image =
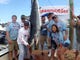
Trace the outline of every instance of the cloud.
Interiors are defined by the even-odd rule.
[[[0,0],[0,4],[8,4],[10,1],[11,0]]]

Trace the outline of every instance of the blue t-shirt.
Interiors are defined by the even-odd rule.
[[[55,24],[54,20],[51,20],[47,22],[47,27],[51,32],[52,25]],[[48,30],[47,35],[49,38],[50,33]]]
[[[46,23],[43,23],[40,30],[40,34],[46,36],[47,34]]]
[[[16,22],[16,23],[11,22],[9,25],[8,27],[7,25],[7,30],[9,33],[11,41],[12,40],[16,40],[18,36],[18,30],[20,29],[20,25]]]
[[[61,44],[59,43],[63,44],[64,42],[63,37],[61,33],[62,32],[57,32],[55,33],[51,32],[49,38],[50,36],[51,40],[55,40],[54,41],[58,43],[56,44]]]
[[[64,35],[63,32],[64,31],[68,30],[67,29],[66,23],[65,25],[62,21],[58,21],[57,23],[53,20],[51,20],[47,22],[47,27],[51,32],[52,25],[54,24],[58,26],[59,30],[60,31],[62,36]],[[50,34],[50,33],[49,31],[47,34],[48,38]]]
[[[47,27],[50,31],[51,29],[53,24],[55,24],[54,20],[51,20],[47,22]]]
[[[60,32],[66,31],[67,29],[66,23],[65,25],[62,21],[57,21],[59,22],[55,23],[58,27]]]

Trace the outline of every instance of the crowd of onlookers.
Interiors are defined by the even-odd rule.
[[[58,19],[58,16],[52,13],[49,13],[47,16],[48,21],[46,21],[46,17],[45,16],[41,16],[41,24],[40,31],[40,35],[38,40],[39,40],[42,52],[42,54],[44,54],[43,51],[44,47],[44,43],[46,42],[48,49],[48,57],[51,57],[52,60],[54,60],[56,50],[58,52],[59,58],[61,58],[60,56],[62,56],[64,51],[61,49],[64,48],[64,50],[68,49],[70,45],[71,42],[70,41],[68,37],[68,30],[66,24],[65,24],[61,21]],[[17,17],[18,16],[14,15],[12,17],[12,22],[10,22],[7,26],[6,33],[6,37],[9,44],[9,60],[12,60],[13,58],[13,53],[14,51],[14,56],[15,60],[24,60],[26,58],[30,59],[29,58],[31,57],[31,52],[30,54],[29,48],[31,48],[31,44],[28,43],[30,36],[30,29],[31,25],[30,21],[26,20],[26,19],[25,15],[22,15],[21,18],[21,23],[18,23],[17,21]],[[80,32],[80,20],[78,19],[77,23],[73,21],[71,21],[71,25],[76,28],[76,33],[77,37],[76,41],[77,39],[77,46],[79,51],[80,49],[80,38],[79,40]],[[19,47],[19,55],[18,59],[17,59],[18,49]]]

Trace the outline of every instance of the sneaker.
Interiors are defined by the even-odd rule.
[[[44,55],[44,52],[41,52],[41,55]]]
[[[51,57],[51,52],[48,52],[48,57]]]

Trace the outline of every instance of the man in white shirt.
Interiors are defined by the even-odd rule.
[[[28,20],[26,20],[26,16],[25,15],[21,15],[21,21],[20,26],[23,27],[24,27],[24,23],[25,21],[29,22],[29,27],[30,25],[30,21]]]
[[[29,54],[30,55],[29,51],[29,47],[30,47],[28,42],[29,34],[29,22],[24,22],[24,27],[20,28],[18,35],[17,44],[18,42],[19,50],[19,56],[18,60],[24,60],[24,57],[27,50],[27,58],[30,58]],[[26,50],[26,51],[25,52],[25,50]]]

